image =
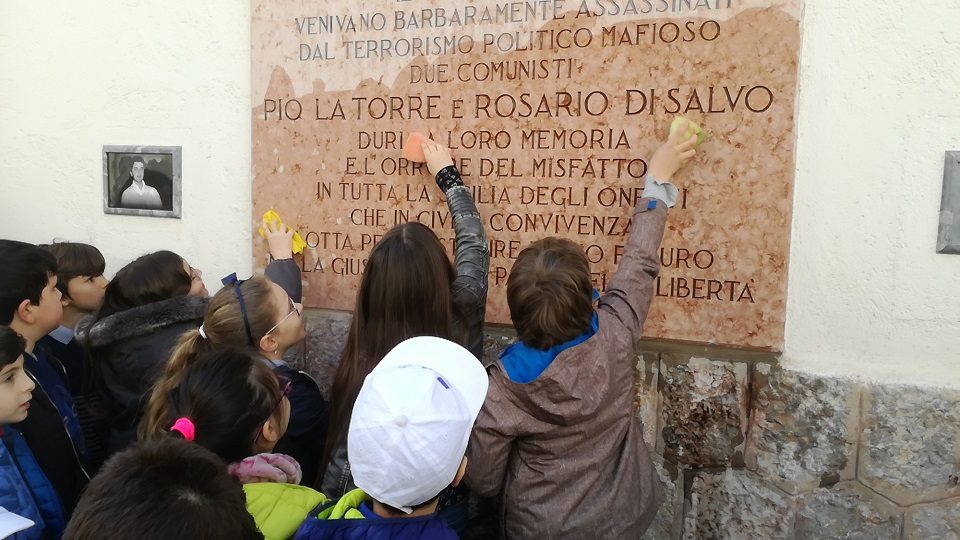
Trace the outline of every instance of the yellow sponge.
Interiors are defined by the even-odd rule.
[[[292,250],[294,254],[301,254],[307,245],[306,243],[298,231],[294,230],[292,241]],[[262,221],[269,224],[284,225],[279,215],[272,209],[263,214]],[[261,226],[258,230],[261,237],[266,238],[266,232]]]
[[[695,147],[700,145],[706,139],[706,134],[700,126],[694,122],[682,116],[677,116],[670,125],[669,136],[673,136],[674,133],[683,126],[686,125],[686,131],[684,134],[683,139],[687,139],[692,135],[696,134],[697,138],[695,145]]]

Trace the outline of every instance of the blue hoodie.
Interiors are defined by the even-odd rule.
[[[574,339],[554,346],[544,351],[528,346],[520,341],[506,348],[500,356],[504,370],[511,381],[515,383],[526,384],[536,380],[551,364],[560,353],[584,342],[595,334],[598,329],[598,316],[594,312],[590,328]]]
[[[62,536],[65,526],[65,520],[58,496],[37,463],[26,443],[17,431],[6,425],[0,425],[2,432],[2,444],[0,444],[0,505],[9,511],[33,521],[35,525],[13,536],[13,540],[58,539]]]

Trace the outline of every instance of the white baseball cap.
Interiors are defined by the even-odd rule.
[[[453,482],[465,454],[472,427],[485,399],[488,386],[487,375],[479,360],[463,347],[447,340],[435,337],[415,337],[402,342],[390,351],[365,379],[354,406],[348,433],[348,457],[355,485],[376,500],[409,514],[415,506],[432,499]]]

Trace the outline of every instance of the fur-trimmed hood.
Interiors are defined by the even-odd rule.
[[[132,338],[149,334],[163,328],[178,324],[195,322],[199,327],[210,299],[193,296],[181,296],[140,306],[116,313],[85,327],[79,328],[77,336],[80,342],[95,348],[108,346]]]

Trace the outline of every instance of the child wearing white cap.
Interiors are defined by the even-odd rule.
[[[389,352],[365,379],[354,406],[348,433],[349,464],[358,489],[348,493],[335,503],[323,507],[303,524],[296,535],[297,539],[456,539],[457,535],[436,513],[438,494],[448,486],[458,484],[464,474],[466,463],[465,452],[472,428],[486,395],[488,380],[482,365],[468,350],[452,342],[437,337],[415,337],[402,342]]]

